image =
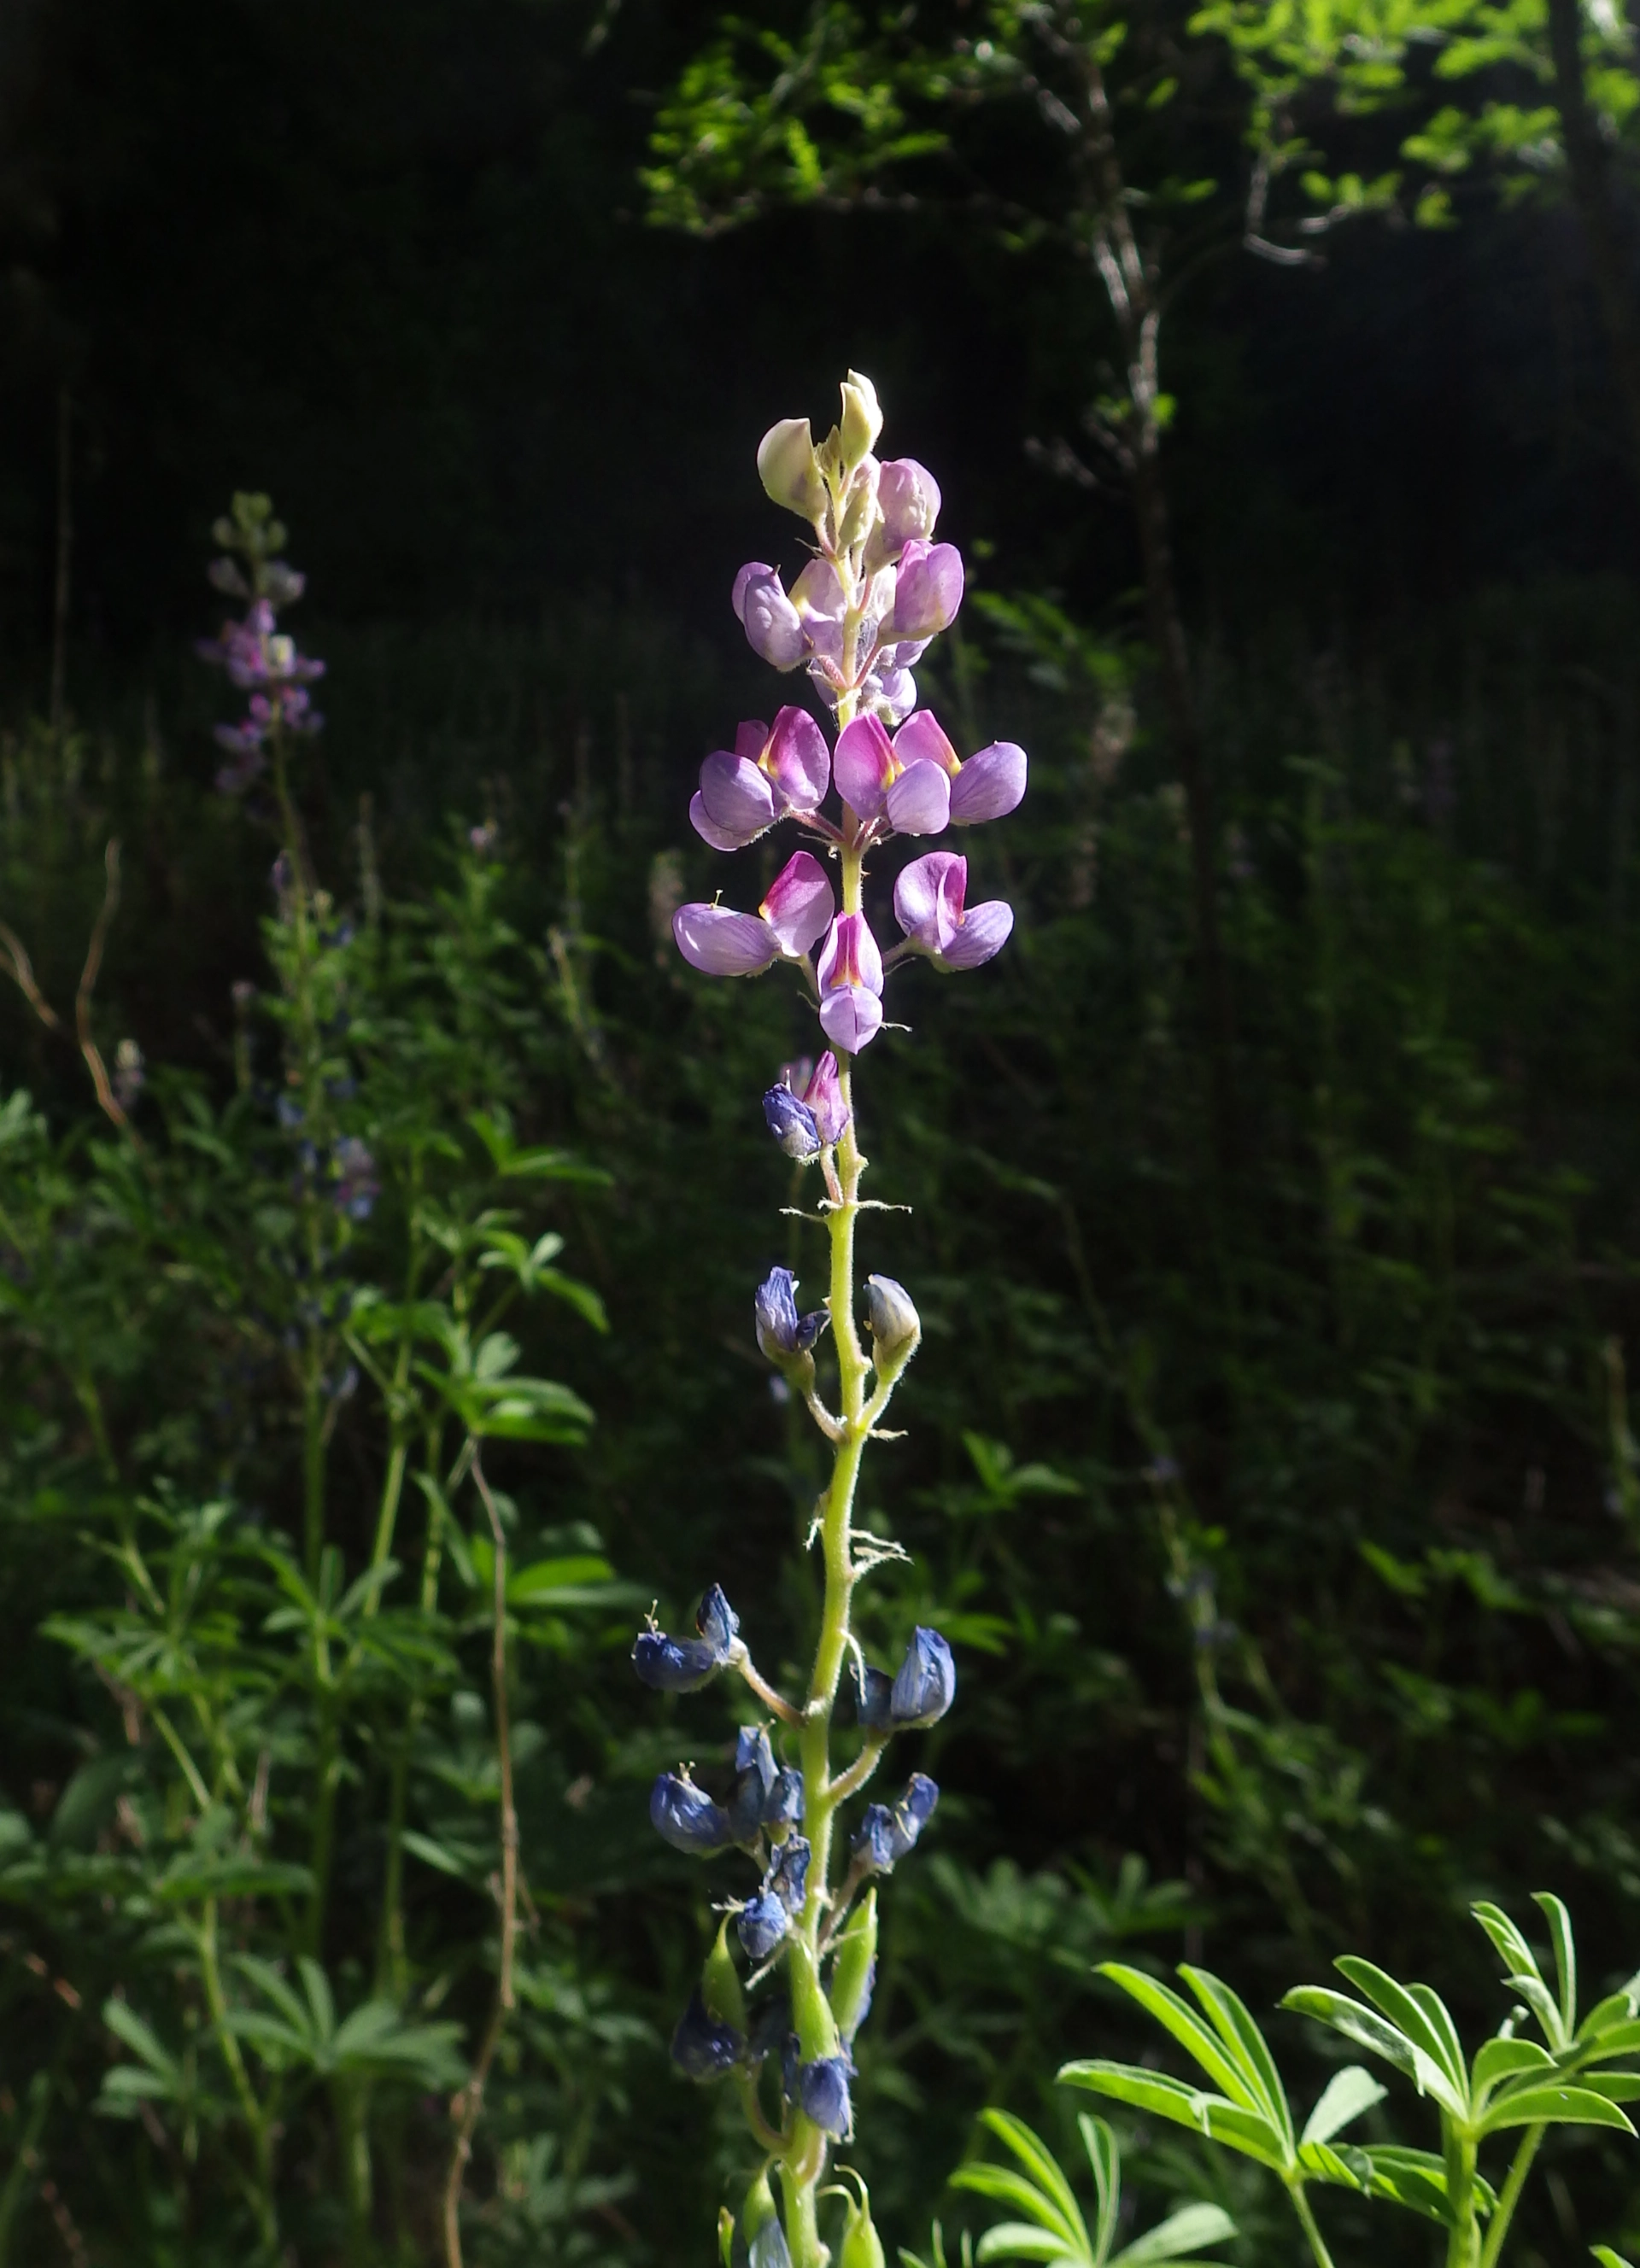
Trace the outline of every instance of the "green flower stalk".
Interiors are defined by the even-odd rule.
[[[806,1691],[789,1698],[760,1675],[722,1589],[707,1591],[691,1638],[646,1628],[633,1647],[637,1674],[657,1690],[691,1691],[727,1669],[746,1680],[773,1722],[740,1734],[733,1784],[721,1798],[683,1771],[662,1773],[651,1793],[651,1821],[674,1847],[697,1857],[739,1850],[761,1877],[723,1927],[673,2041],[674,2058],[691,2078],[734,2083],[763,2161],[738,2216],[725,2213],[720,2234],[725,2268],[824,2268],[820,2198],[845,2199],[840,2257],[853,2268],[884,2259],[864,2188],[825,2187],[834,2146],[853,2134],[852,2042],[869,2007],[878,1926],[875,1881],[910,1852],[938,1802],[935,1783],[916,1772],[892,1802],[871,1802],[850,1830],[844,1814],[875,1771],[894,1734],[934,1724],[955,1697],[955,1663],[943,1637],[920,1627],[895,1673],[868,1664],[851,1622],[862,1578],[896,1554],[853,1527],[861,1459],[921,1338],[916,1307],[904,1286],[879,1273],[867,1278],[862,1332],[856,1248],[865,1199],[854,1062],[883,1029],[885,981],[913,955],[948,973],[979,967],[1006,943],[1014,917],[1007,903],[966,904],[967,860],[951,850],[926,850],[901,867],[891,896],[902,940],[884,954],[867,912],[868,865],[897,837],[927,837],[1006,814],[1025,792],[1024,751],[999,742],[963,762],[931,712],[919,710],[912,666],[960,606],[964,567],[955,546],[932,541],[941,501],[937,484],[913,460],[881,464],[874,453],[883,419],[870,380],[849,372],[838,424],[817,447],[806,420],[782,420],[763,439],[757,465],[768,495],[810,527],[813,555],[788,592],[775,568],[753,561],[735,578],[731,601],[754,649],[782,672],[802,668],[837,729],[832,747],[816,718],[794,705],[738,728],[734,747],[706,757],[690,817],[712,848],[732,852],[789,821],[816,844],[792,854],[755,914],[698,902],[679,908],[673,932],[684,958],[705,974],[750,978],[782,961],[794,969],[828,1043],[816,1067],[794,1069],[763,1098],[769,1130],[787,1157],[819,1167],[830,1256],[824,1305],[802,1314],[790,1270],[772,1269],[754,1300],[758,1344],[832,1447],[832,1468],[812,1525],[824,1570],[820,1623]],[[837,1408],[822,1400],[814,1354],[829,1329],[838,1372]],[[839,1699],[851,1703],[860,1745],[846,1764],[832,1752]]]

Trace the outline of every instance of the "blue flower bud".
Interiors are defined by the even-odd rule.
[[[888,1730],[891,1724],[890,1705],[894,1682],[887,1673],[867,1664],[863,1666],[856,1657],[848,1664],[847,1683],[858,1724],[865,1730]]]
[[[794,1835],[777,1847],[765,1886],[780,1899],[788,1913],[795,1915],[803,1905],[811,1849],[806,1838]]]
[[[937,1804],[939,1793],[936,1783],[923,1774],[913,1774],[899,1800],[891,1807],[878,1802],[868,1806],[850,1846],[854,1857],[867,1863],[871,1871],[886,1873],[912,1851]]]
[[[948,1712],[955,1695],[956,1677],[954,1662],[948,1642],[936,1631],[918,1625],[892,1687],[889,1713],[897,1728],[930,1726]]]
[[[749,1958],[756,1964],[767,1960],[788,1933],[791,1917],[787,1905],[773,1889],[765,1888],[749,1902],[738,1917],[736,1926],[740,1940]]]
[[[848,2087],[849,2064],[844,2056],[836,2056],[799,2065],[797,2071],[797,2098],[802,2110],[813,2122],[837,2139],[846,2139],[852,2130],[852,2109]]]
[[[744,1845],[754,1843],[764,1822],[765,1805],[777,1780],[777,1770],[765,1728],[742,1728],[737,1734],[735,1786],[728,1805],[736,1842]]]
[[[661,1773],[653,1785],[649,1808],[652,1825],[672,1847],[691,1855],[709,1853],[729,1845],[735,1838],[728,1814],[684,1774]]]
[[[763,1106],[766,1123],[782,1152],[793,1160],[804,1162],[818,1154],[822,1145],[814,1112],[785,1085],[778,1085],[764,1094]]]
[[[671,2057],[691,2080],[711,2080],[725,2074],[738,2062],[746,2044],[742,2035],[732,2026],[712,2016],[698,1990],[693,1993],[671,2040]]]
[[[889,1807],[881,1803],[873,1803],[867,1808],[851,1844],[852,1855],[874,1872],[887,1873],[891,1871],[895,1862],[893,1821]]]
[[[804,1784],[801,1771],[787,1767],[779,1772],[765,1799],[762,1812],[763,1824],[772,1827],[800,1823],[804,1817],[805,1807]]]
[[[794,1298],[797,1281],[793,1270],[781,1267],[772,1268],[755,1298],[755,1322],[759,1347],[768,1359],[784,1369],[809,1355],[831,1320],[824,1307],[800,1318]]]
[[[652,1625],[635,1640],[632,1659],[640,1681],[654,1690],[682,1692],[692,1690],[705,1683],[726,1661],[738,1633],[739,1623],[720,1587],[714,1585],[705,1593],[697,1614],[698,1638],[678,1640]]]

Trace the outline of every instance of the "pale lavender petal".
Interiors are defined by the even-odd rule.
[[[783,954],[794,957],[805,953],[825,933],[834,917],[835,906],[831,885],[821,863],[807,851],[799,850],[788,860],[763,901],[759,910],[775,935]]]
[[[883,1013],[879,1000],[870,992],[855,987],[835,991],[824,999],[819,1012],[823,1028],[834,1048],[846,1054],[857,1054],[869,1042],[881,1027]]]
[[[964,764],[952,785],[950,818],[953,824],[966,825],[980,823],[1011,813],[1022,800],[1026,787],[1027,759],[1024,751],[1015,744],[998,742],[979,752]]]
[[[915,460],[905,459],[883,462],[879,472],[877,494],[883,521],[884,541],[897,551],[909,540],[931,538],[942,504],[941,491],[933,475]]]
[[[675,939],[685,960],[705,973],[727,976],[750,976],[768,968],[779,955],[779,943],[771,926],[760,918],[698,902],[681,906],[672,919]]]
[[[773,789],[766,775],[754,764],[721,750],[707,756],[701,768],[700,790],[706,815],[717,828],[737,838],[738,844],[749,843],[772,823],[776,814]]]
[[[768,744],[767,768],[784,807],[807,812],[817,808],[827,792],[831,774],[831,756],[817,723],[808,712],[788,705],[778,712]]]
[[[807,563],[794,584],[791,593],[792,601],[804,618],[819,618],[841,623],[846,610],[846,598],[834,568],[826,558],[816,556]]]
[[[894,736],[893,748],[899,763],[908,766],[920,758],[936,762],[945,772],[954,777],[961,768],[954,747],[931,711],[922,711],[909,718]]]
[[[845,802],[863,817],[874,817],[882,810],[885,788],[893,773],[892,751],[886,731],[875,717],[858,718],[840,733],[833,757],[833,775],[838,792]]]
[[[947,774],[937,763],[920,758],[912,762],[887,791],[886,813],[895,830],[905,835],[935,835],[944,830],[949,817],[950,782]]]
[[[895,883],[894,903],[896,917],[904,933],[921,951],[938,954],[956,936],[962,920],[968,862],[959,854],[935,850],[909,863]]]
[[[795,666],[806,652],[802,622],[775,574],[750,580],[745,590],[743,619],[749,643],[760,656],[779,670]]]
[[[735,576],[731,596],[731,605],[737,619],[744,624],[747,591],[754,580],[778,579],[775,570],[766,563],[754,562],[744,564]]]
[[[883,630],[901,639],[927,638],[948,628],[959,608],[964,589],[964,571],[960,554],[953,545],[908,543],[899,568],[893,613]]]
[[[689,809],[690,821],[698,835],[712,847],[720,851],[731,852],[745,847],[744,838],[716,827],[708,815],[702,795],[697,791],[692,797]]]
[[[947,968],[960,970],[975,968],[994,957],[1007,940],[1014,925],[1014,910],[1007,902],[994,900],[968,909],[954,938],[943,948],[939,958]]]
[[[879,665],[867,680],[867,687],[890,724],[898,725],[915,709],[917,698],[915,681],[909,670],[885,668]]]

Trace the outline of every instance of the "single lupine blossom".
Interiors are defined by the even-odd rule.
[[[765,1717],[735,1732],[732,1773],[661,1772],[649,1796],[653,1825],[678,1852],[757,1870],[741,1894],[718,1901],[724,1920],[671,2043],[678,2068],[702,2083],[735,2075],[761,2164],[720,2235],[728,2268],[824,2268],[818,2215],[833,2146],[853,2136],[852,2045],[870,2007],[877,1952],[877,1885],[911,1856],[936,1812],[938,1786],[912,1770],[898,1797],[844,1815],[890,1747],[935,1724],[953,1705],[957,1675],[950,1645],[936,1629],[917,1626],[895,1671],[867,1662],[850,1621],[858,1585],[883,1556],[852,1523],[859,1463],[922,1339],[917,1307],[903,1285],[883,1272],[854,1278],[854,1241],[865,1215],[853,1061],[884,1027],[883,989],[895,967],[923,957],[945,974],[979,968],[1001,950],[1015,920],[1005,901],[968,904],[968,859],[932,844],[948,828],[1004,817],[1023,799],[1028,768],[1023,749],[999,740],[963,760],[933,713],[918,709],[914,666],[959,611],[965,581],[960,552],[937,537],[940,486],[916,460],[877,458],[883,416],[870,380],[850,372],[836,427],[817,445],[808,419],[782,419],[763,437],[757,464],[767,496],[804,524],[808,556],[790,585],[774,563],[751,561],[735,578],[731,603],[752,649],[780,673],[805,672],[821,717],[790,703],[705,757],[689,814],[696,834],[713,850],[734,853],[787,822],[816,844],[791,854],[754,913],[702,901],[679,906],[672,923],[680,954],[705,975],[754,976],[783,961],[793,967],[826,1044],[817,1058],[789,1061],[760,1098],[766,1129],[786,1160],[818,1167],[825,1192],[816,1216],[831,1243],[824,1304],[802,1312],[793,1266],[771,1267],[753,1295],[757,1347],[833,1447],[832,1476],[816,1502],[812,1539],[822,1545],[819,1652],[793,1699],[759,1671],[722,1591],[708,1591],[691,1638],[649,1626],[636,1638],[633,1668],[652,1689],[687,1696],[725,1673],[741,1676]],[[890,892],[902,942],[885,962],[867,911],[868,864],[898,837],[920,843]],[[862,2190],[841,2235],[841,2268],[879,2268],[887,2256]],[[841,1733],[854,1752],[834,1770],[831,1742]]]
[[[894,895],[894,914],[912,950],[931,958],[942,969],[956,971],[976,968],[994,956],[1007,941],[1014,924],[1013,909],[1004,900],[990,901],[971,909],[964,908],[968,861],[959,854],[935,850],[911,862],[898,878]]]

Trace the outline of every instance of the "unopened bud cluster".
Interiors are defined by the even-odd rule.
[[[850,372],[837,426],[816,446],[807,419],[783,420],[763,438],[757,466],[767,495],[808,524],[813,555],[788,590],[774,567],[754,561],[735,578],[731,604],[755,650],[781,671],[805,670],[825,718],[789,704],[705,758],[690,818],[713,850],[737,851],[787,821],[808,835],[750,914],[698,901],[677,908],[673,934],[686,960],[707,974],[751,977],[782,961],[798,969],[826,1043],[817,1058],[787,1063],[761,1100],[770,1137],[799,1169],[818,1162],[831,1261],[827,1298],[805,1309],[794,1268],[770,1267],[751,1301],[757,1348],[833,1446],[832,1476],[814,1512],[824,1574],[821,1628],[806,1693],[792,1699],[757,1671],[725,1593],[713,1585],[683,1635],[648,1624],[632,1648],[636,1674],[654,1690],[687,1695],[726,1673],[741,1676],[766,1714],[736,1733],[732,1767],[662,1771],[650,1791],[651,1823],[672,1848],[696,1858],[737,1852],[753,1871],[742,1895],[725,1899],[715,1943],[673,2036],[673,2058],[691,2078],[734,2083],[763,2158],[741,2203],[719,2225],[722,2268],[883,2268],[885,2257],[863,2183],[822,2190],[832,2146],[853,2134],[853,2042],[870,2007],[877,1942],[877,1882],[910,1856],[935,1812],[938,1786],[914,1769],[896,1794],[853,1808],[893,1737],[927,1731],[952,1706],[957,1666],[939,1631],[919,1624],[890,1667],[870,1662],[850,1619],[860,1578],[899,1551],[855,1532],[851,1516],[861,1459],[921,1339],[919,1313],[903,1285],[882,1272],[866,1278],[861,1315],[853,1271],[861,1176],[853,1061],[883,1027],[884,983],[895,964],[918,954],[945,972],[974,968],[996,955],[1014,925],[1007,902],[967,903],[967,859],[953,850],[927,848],[900,867],[890,897],[901,939],[885,956],[865,912],[866,861],[900,836],[927,838],[1011,813],[1026,788],[1023,750],[999,741],[963,760],[933,713],[919,710],[912,666],[958,611],[964,578],[956,547],[934,540],[942,502],[935,478],[913,460],[878,460],[882,415],[870,380]],[[822,2242],[817,2214],[822,2195],[845,2201],[835,2246]],[[846,1727],[853,1756],[834,1767],[831,1736]]]
[[[198,641],[196,650],[203,659],[224,667],[231,682],[251,696],[240,723],[215,726],[214,738],[230,760],[216,774],[218,791],[232,797],[242,794],[267,767],[266,745],[282,733],[309,737],[322,729],[324,719],[312,706],[307,687],[324,674],[325,663],[300,654],[292,638],[277,629],[278,613],[302,596],[305,577],[277,556],[286,536],[265,497],[240,494],[233,499],[233,512],[217,520],[212,534],[225,551],[211,563],[210,578],[215,589],[246,603],[242,619],[225,621],[216,639]]]

